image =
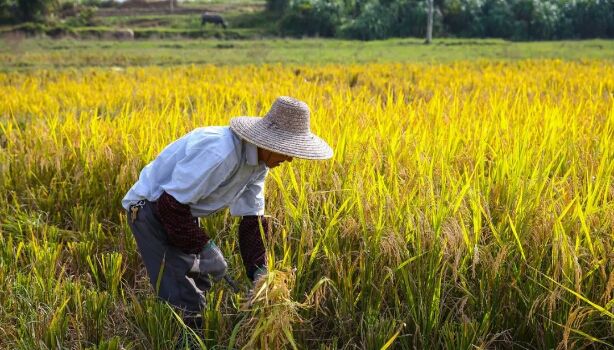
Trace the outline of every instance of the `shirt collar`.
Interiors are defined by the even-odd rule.
[[[249,142],[245,141],[246,153],[246,158],[247,164],[252,166],[256,166],[259,164],[258,157],[257,146]]]

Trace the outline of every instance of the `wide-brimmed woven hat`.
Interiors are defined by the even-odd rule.
[[[305,102],[286,96],[282,96],[277,98],[268,112],[264,117],[236,117],[230,120],[230,128],[243,139],[261,148],[278,153],[294,157],[306,159],[328,159],[332,157],[333,151],[327,143],[310,131],[310,110]]]

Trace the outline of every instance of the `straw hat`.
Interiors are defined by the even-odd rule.
[[[287,96],[282,96],[277,98],[268,112],[264,117],[238,117],[231,119],[230,128],[243,139],[261,148],[278,153],[298,158],[309,159],[328,159],[332,157],[333,151],[327,143],[310,131],[310,110],[306,103]]]

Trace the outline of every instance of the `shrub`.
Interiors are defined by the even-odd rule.
[[[423,37],[426,35],[427,18],[427,5],[425,0],[406,0],[399,3],[397,18],[398,18],[394,31],[394,35],[404,37],[408,36]],[[433,17],[433,34],[436,36],[440,35],[442,31],[442,13],[436,5]]]
[[[481,20],[481,2],[478,0],[446,0],[442,10],[442,20],[446,32],[463,37],[469,37],[482,36],[484,32]]]
[[[49,15],[59,8],[59,2],[56,0],[16,0],[17,9],[18,17],[23,21],[42,21],[46,20]]]
[[[271,12],[282,13],[287,9],[289,4],[289,0],[267,0],[266,3],[266,9]]]
[[[426,32],[426,17],[427,15],[426,4],[423,0],[407,0],[401,1],[380,0],[367,3],[359,16],[349,22],[342,28],[342,32],[345,37],[364,40],[381,39],[394,36],[399,37],[413,36],[418,37],[423,37]],[[435,34],[441,32],[441,27],[442,19],[441,12],[435,9],[433,28]]]
[[[342,6],[337,1],[317,0],[300,0],[292,3],[288,11],[280,21],[279,28],[282,35],[303,36],[301,35],[330,37],[335,36],[337,27],[340,23],[342,15]]]
[[[614,3],[610,0],[585,0],[585,1],[572,2],[571,6],[568,6],[566,15],[569,19],[568,23],[572,26],[572,30],[575,36],[582,38],[600,37],[605,38],[610,37],[614,37]]]
[[[391,36],[393,31],[396,20],[396,16],[398,12],[398,5],[394,2],[387,7],[378,1],[367,3],[360,15],[345,25],[342,29],[343,36],[350,38],[365,40],[382,39]]]
[[[559,37],[557,33],[558,22],[563,18],[562,14],[562,10],[558,3],[551,1],[535,1],[535,6],[532,20],[531,20],[529,28],[528,37],[534,39],[553,39]]]
[[[482,36],[489,37],[498,37],[509,38],[513,36],[515,32],[515,23],[513,11],[509,3],[504,0],[492,0],[484,3],[482,7],[482,20],[484,31]]]
[[[14,14],[17,8],[16,2],[13,0],[0,0],[0,24],[10,24],[15,22],[15,18]]]

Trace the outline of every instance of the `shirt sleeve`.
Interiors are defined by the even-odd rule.
[[[199,227],[198,220],[191,214],[189,205],[179,203],[176,199],[164,191],[163,194],[158,198],[156,208],[158,217],[166,231],[169,241],[175,246],[179,248],[186,253],[191,254],[195,254],[201,251],[206,244],[210,239],[206,233]]]
[[[268,172],[265,170],[257,176],[255,180],[246,186],[244,190],[240,195],[230,206],[230,211],[232,216],[260,216],[264,215],[265,207],[264,187],[265,183],[265,178]]]
[[[194,204],[210,194],[230,177],[236,168],[237,162],[233,159],[231,155],[225,156],[215,147],[210,147],[206,141],[187,146],[185,156],[180,160],[175,165],[169,182],[161,186],[164,191],[173,197],[179,202],[183,204]]]
[[[262,224],[262,232],[266,238],[268,237],[270,229],[269,223],[265,217],[257,216],[244,216],[241,221],[239,227],[239,246],[242,259],[248,278],[253,281],[254,277],[254,272],[259,268],[266,267],[267,263],[266,258],[266,253],[260,228]]]

